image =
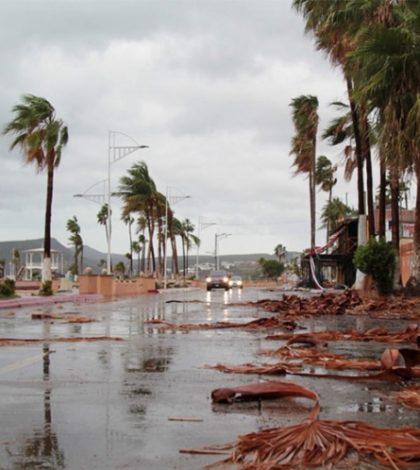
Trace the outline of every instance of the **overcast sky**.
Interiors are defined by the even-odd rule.
[[[85,244],[106,251],[105,230],[95,222],[99,206],[89,200],[72,197],[107,177],[108,131],[118,131],[151,148],[138,151],[112,165],[112,188],[117,189],[119,178],[137,161],[144,160],[160,191],[165,194],[168,187],[172,197],[186,195],[192,196],[173,206],[177,218],[189,218],[196,226],[199,219],[217,224],[202,231],[201,253],[213,252],[215,233],[230,233],[229,237],[220,242],[220,253],[272,253],[277,244],[282,243],[290,250],[302,250],[310,244],[308,182],[302,175],[294,177],[289,152],[293,129],[289,103],[297,95],[310,94],[319,97],[320,132],[335,114],[329,102],[346,99],[345,88],[340,72],[332,68],[322,53],[315,51],[312,38],[304,34],[304,22],[292,9],[290,0],[0,0],[1,95],[0,128],[11,118],[11,108],[25,92],[48,98],[69,128],[70,138],[56,174],[53,207],[52,236],[67,245],[66,221],[75,214],[79,220]],[[33,167],[23,165],[20,151],[9,152],[10,137],[0,136],[0,240],[39,238],[43,235],[46,184],[46,174],[36,174]],[[127,228],[119,221],[119,202],[114,200],[112,252],[128,252]],[[355,181],[349,184],[338,183],[334,194],[355,207]],[[319,141],[317,154],[326,154],[335,164],[342,161],[339,150]],[[132,145],[132,140],[116,133],[117,145]],[[325,201],[325,194],[318,193],[318,216]],[[325,231],[318,231],[317,244],[325,242]],[[103,192],[100,183],[91,193]],[[342,182],[341,167],[337,174]]]

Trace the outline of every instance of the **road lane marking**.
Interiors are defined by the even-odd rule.
[[[2,368],[0,368],[0,374],[6,373],[18,370],[22,368],[26,367],[39,361],[44,357],[44,353],[33,356],[31,356],[11,364]]]

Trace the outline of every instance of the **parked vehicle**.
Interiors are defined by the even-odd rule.
[[[232,288],[236,287],[242,289],[243,287],[243,282],[241,277],[239,276],[232,276],[229,281],[229,287]]]
[[[207,291],[211,291],[214,288],[222,288],[226,290],[229,290],[229,278],[226,272],[227,271],[212,271],[209,276],[206,280],[206,285]]]

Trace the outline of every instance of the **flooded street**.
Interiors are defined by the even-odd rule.
[[[268,314],[255,308],[233,305],[237,302],[280,297],[282,293],[253,289],[235,290],[231,292],[192,289],[184,291],[171,290],[159,294],[92,304],[68,304],[0,311],[0,336],[11,338],[35,338],[111,336],[123,341],[55,342],[2,347],[0,358],[0,469],[157,469],[197,469],[221,458],[217,456],[198,456],[178,453],[181,448],[196,448],[233,441],[238,435],[274,426],[283,426],[300,422],[306,418],[313,404],[306,399],[289,399],[221,405],[213,405],[209,395],[213,389],[266,380],[276,380],[271,376],[227,374],[201,367],[205,365],[269,362],[269,358],[256,355],[259,350],[279,347],[284,343],[263,339],[270,330],[217,329],[176,332],[143,322],[153,318],[179,323],[203,323],[220,321],[245,322]],[[390,391],[400,386],[381,382],[352,382],[306,377],[285,376],[278,379],[294,381],[319,393],[323,419],[358,420],[385,427],[420,426],[420,414],[386,398]],[[381,324],[392,330],[402,329],[409,322],[372,320],[366,317],[336,316],[299,321],[308,331],[356,328],[364,330]],[[330,351],[377,359],[386,346],[378,343],[337,342],[330,345]],[[72,324],[46,320],[31,320],[31,314],[40,312],[80,314],[95,317],[94,323]]]

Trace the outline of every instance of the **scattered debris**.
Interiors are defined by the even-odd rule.
[[[32,313],[31,318],[35,320],[59,320],[64,323],[87,323],[96,322],[96,319],[87,316],[75,314],[58,314],[48,313],[42,312],[44,313]]]
[[[106,341],[124,341],[124,339],[120,337],[100,336],[95,336],[91,337],[66,337],[40,338],[36,339],[28,338],[0,338],[0,347],[15,346],[21,346],[31,344],[47,343],[58,342],[83,342]]]
[[[168,421],[172,421],[191,422],[203,422],[203,420],[202,418],[190,417],[168,417]]]
[[[398,392],[395,392],[391,394],[390,398],[396,400],[401,403],[406,407],[416,409],[420,409],[420,384],[416,385],[406,386],[404,389]]]
[[[416,343],[419,341],[420,333],[419,325],[410,325],[405,330],[398,332],[390,332],[384,328],[380,327],[371,329],[366,331],[351,330],[342,332],[338,331],[325,331],[309,333],[293,334],[289,333],[265,336],[267,340],[279,340],[288,341],[288,344],[299,342],[306,342],[311,341],[315,342],[326,341],[344,341],[348,340],[353,341],[373,341],[391,343]]]
[[[362,458],[373,458],[380,464],[396,468],[418,467],[420,463],[420,430],[413,428],[378,428],[363,422],[347,421],[319,420],[320,405],[318,395],[311,390],[290,382],[266,382],[237,387],[213,390],[212,395],[213,401],[230,403],[237,397],[249,399],[293,397],[304,397],[314,400],[315,404],[307,419],[300,424],[287,427],[272,428],[241,436],[233,443],[215,447],[216,451],[230,449],[232,454],[226,459],[206,467],[208,468],[226,465],[238,465],[242,470],[261,469],[275,469],[291,470],[301,466],[319,467],[332,466],[339,464],[358,464],[354,460],[348,461],[355,454]],[[211,446],[202,450],[212,450]]]
[[[275,317],[270,317],[268,318],[262,318],[243,323],[237,323],[224,321],[212,323],[191,324],[178,324],[158,319],[145,320],[144,323],[155,325],[172,330],[187,331],[193,330],[208,329],[240,328],[250,329],[267,328],[280,328],[291,331],[299,327],[294,321],[282,320]]]

